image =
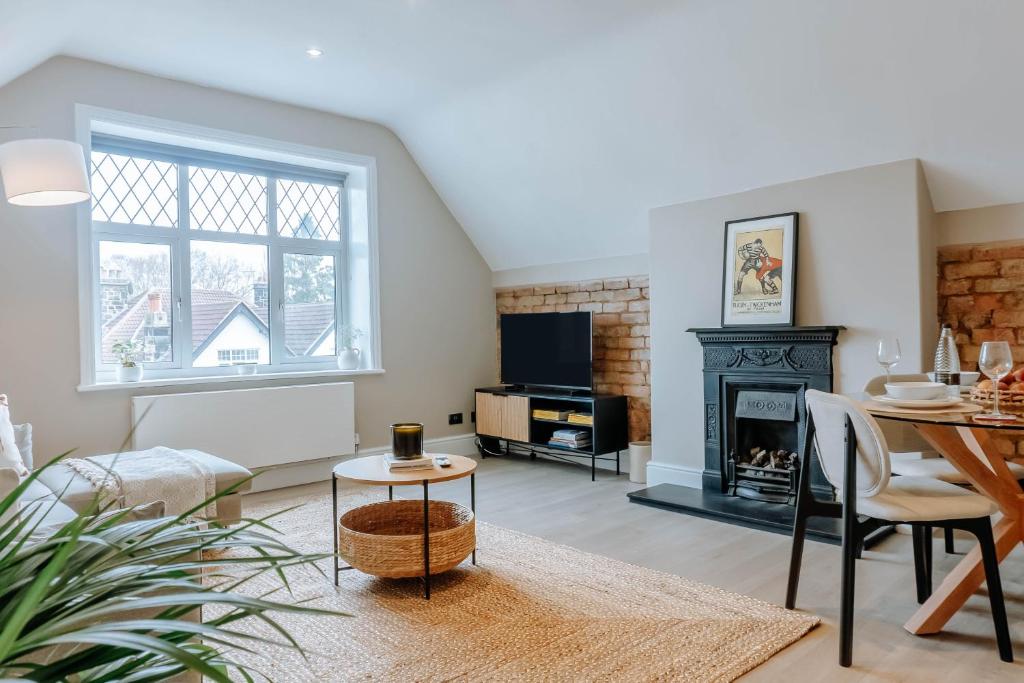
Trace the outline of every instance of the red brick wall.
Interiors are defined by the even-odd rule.
[[[1024,243],[992,243],[979,245],[954,245],[939,247],[939,313],[941,322],[951,324],[956,335],[963,369],[975,370],[981,343],[994,340],[1009,341],[1017,364],[1024,363]]]
[[[650,439],[650,360],[649,285],[647,275],[518,287],[497,288],[496,293],[497,313],[593,311],[594,315],[594,358],[595,390],[604,393],[625,394],[628,398],[631,441]]]
[[[976,370],[980,346],[985,341],[1006,341],[1010,343],[1016,366],[1024,363],[1024,242],[997,242],[988,244],[939,246],[938,311],[941,323],[951,324],[955,334],[963,370]],[[997,443],[1004,454],[1024,454],[1024,439],[998,439]]]

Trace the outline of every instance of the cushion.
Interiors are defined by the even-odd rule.
[[[928,477],[899,476],[889,479],[888,486],[877,495],[857,499],[857,512],[881,520],[900,522],[922,522],[947,519],[968,519],[988,516],[997,512],[997,507],[989,498],[961,487]]]
[[[6,395],[0,395],[0,467],[12,468],[21,477],[27,476],[29,472],[25,465],[17,446],[13,425],[10,418],[10,411]]]
[[[62,526],[76,517],[76,512],[62,502],[58,500],[57,496],[37,479],[31,482],[20,498],[20,514],[31,516],[33,524],[38,523],[40,528]],[[38,536],[39,528],[33,536]]]
[[[59,495],[62,501],[74,509],[80,511],[86,509],[96,494],[91,484],[82,476],[69,468],[58,464],[48,468],[41,473],[39,479],[50,489]],[[219,492],[251,476],[251,472],[242,466],[204,452],[193,450],[186,450],[189,454],[201,460],[215,475],[216,488]],[[237,491],[240,493],[248,491],[252,484],[248,482]],[[130,457],[133,452],[124,452],[122,457]]]
[[[34,469],[34,462],[32,444],[32,425],[29,423],[13,426],[16,445],[21,455],[23,462],[28,470]]]
[[[969,484],[969,480],[951,463],[943,458],[928,458],[913,460],[899,460],[893,459],[891,465],[892,473],[903,476],[929,477],[953,484]],[[1006,463],[1013,476],[1019,480],[1024,478],[1024,466],[1015,462],[1007,461]]]

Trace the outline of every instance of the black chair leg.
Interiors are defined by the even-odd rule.
[[[853,630],[854,624],[854,604],[856,553],[859,542],[858,534],[855,526],[847,524],[844,518],[844,535],[842,549],[842,576],[840,620],[840,666],[849,667],[852,663]]]
[[[1000,659],[1005,662],[1013,662],[1012,646],[1008,626],[999,570],[999,564],[993,537],[990,518],[982,518],[977,520],[972,531],[978,538],[984,566],[987,586],[996,634]]]
[[[798,494],[797,508],[795,513],[789,572],[785,605],[786,609],[794,609],[798,586],[802,560],[802,556],[807,522],[807,516],[799,499],[801,494]]]
[[[925,564],[925,599],[931,596],[932,592],[933,560],[933,526],[925,526],[922,538],[923,544]]]
[[[846,418],[843,494],[842,578],[840,620],[840,666],[851,667],[852,661],[854,614],[855,572],[857,552],[863,537],[859,527],[856,508],[856,464],[857,440],[852,420],[848,414]]]
[[[799,473],[795,507],[793,532],[790,563],[785,605],[786,609],[794,609],[798,587],[807,522],[814,505],[814,497],[810,487],[809,475],[811,458],[813,457],[813,442],[815,430],[812,416],[808,415],[808,422],[802,449],[801,465]]]
[[[926,563],[927,565],[924,537],[926,528],[915,524],[912,527],[912,539],[914,562],[916,591],[918,604],[923,604],[929,596],[930,592],[928,585]]]
[[[955,554],[954,539],[954,530],[948,527],[944,529],[945,552],[948,554]]]

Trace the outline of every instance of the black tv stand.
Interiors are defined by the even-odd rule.
[[[624,396],[511,386],[476,388],[476,436],[505,442],[505,447],[497,453],[525,452],[533,458],[538,454],[573,463],[590,460],[592,480],[596,479],[596,460],[615,461],[617,476],[620,472],[620,452],[628,448],[628,429],[627,400]],[[590,444],[577,448],[549,443],[553,433],[560,429],[578,429],[591,434]],[[591,414],[592,424],[582,424],[563,419],[550,419],[534,417],[534,411],[539,409]],[[498,454],[481,446],[480,451],[482,457]]]

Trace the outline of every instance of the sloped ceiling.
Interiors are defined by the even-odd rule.
[[[170,4],[123,0],[0,0],[0,84],[61,53],[380,122],[400,136],[494,270],[646,252],[648,208],[902,158],[921,157],[937,211],[1024,201],[1024,137],[1021,133],[1024,3],[1010,0],[554,0],[178,0]],[[325,57],[310,61],[303,51],[312,44],[325,49]]]

